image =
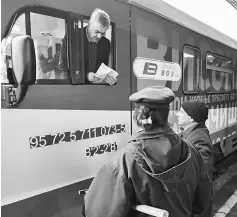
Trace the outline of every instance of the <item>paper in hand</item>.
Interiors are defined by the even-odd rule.
[[[95,74],[95,76],[101,79],[103,79],[108,75],[109,75],[114,78],[116,78],[119,74],[111,68],[107,66],[103,63],[102,63],[99,68]]]

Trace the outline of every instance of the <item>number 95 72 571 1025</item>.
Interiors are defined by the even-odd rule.
[[[93,146],[85,149],[85,156],[87,157],[91,157],[95,155],[103,154],[107,152],[112,152],[117,150],[117,146],[116,142],[112,142],[114,143],[108,143],[96,146]]]

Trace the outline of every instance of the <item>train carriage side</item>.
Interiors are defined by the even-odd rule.
[[[158,3],[150,6],[146,1],[140,0],[134,0],[131,9],[131,27],[132,47],[131,56],[133,64],[133,68],[132,87],[134,92],[148,86],[159,85],[164,85],[172,89],[177,96],[171,106],[171,115],[170,120],[175,131],[179,133],[179,128],[177,122],[176,111],[180,109],[180,104],[184,101],[198,98],[203,100],[209,105],[209,118],[206,123],[210,131],[215,153],[215,161],[223,158],[237,149],[237,77],[236,73],[237,63],[237,42],[201,23],[185,15],[185,19],[181,19],[183,15],[175,17],[168,17],[167,14],[176,14],[178,10],[170,11],[166,12],[166,7],[162,8],[163,5]],[[166,70],[165,66],[159,64],[165,61],[179,64],[182,72],[180,80],[175,80],[172,76],[171,70]],[[194,31],[191,25],[197,26],[201,31]],[[164,67],[164,72],[159,74],[159,67]],[[218,39],[226,37],[227,40],[219,42]],[[137,130],[133,123],[133,131]]]
[[[77,0],[63,1],[51,0],[46,3],[48,7],[31,5],[33,0],[16,1],[12,0],[2,0],[3,5],[2,21],[5,27],[12,14],[17,11],[3,36],[18,34],[30,34],[37,42],[39,50],[50,60],[57,54],[60,44],[66,33],[68,34],[68,46],[69,70],[66,77],[46,77],[37,80],[36,84],[29,86],[26,96],[17,107],[9,107],[7,95],[1,100],[2,129],[2,216],[76,216],[80,215],[83,199],[77,195],[77,191],[88,187],[96,171],[103,161],[130,138],[131,134],[135,135],[137,130],[131,119],[131,106],[128,100],[130,94],[144,87],[152,85],[164,85],[170,87],[175,93],[176,97],[174,102],[171,106],[171,115],[170,120],[174,128],[178,133],[178,127],[175,113],[179,108],[182,101],[198,97],[206,101],[210,109],[208,124],[216,152],[220,152],[220,156],[225,156],[237,149],[237,108],[236,99],[237,47],[229,46],[220,42],[188,28],[167,16],[157,13],[156,8],[148,4],[161,4],[142,0],[120,0],[116,1],[102,0]],[[110,58],[110,66],[119,72],[119,79],[116,85],[111,87],[106,85],[88,85],[84,83],[83,76],[77,76],[78,72],[83,74],[83,66],[80,61],[84,57],[80,52],[80,43],[76,43],[74,39],[78,36],[83,36],[75,26],[85,26],[92,10],[97,7],[102,8],[110,14],[113,22],[108,36],[112,43],[112,50]],[[110,144],[112,152],[95,155],[95,151],[92,147],[104,145]],[[164,77],[154,75],[158,66],[164,67]],[[8,94],[9,83],[2,83],[2,93]],[[45,0],[38,0],[33,3],[45,4]],[[170,73],[171,69],[176,69],[175,73]],[[138,73],[136,66],[141,69]],[[75,53],[78,58],[74,58]]]

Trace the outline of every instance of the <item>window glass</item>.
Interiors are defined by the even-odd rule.
[[[17,19],[11,30],[11,31],[8,37],[3,39],[1,43],[1,82],[4,83],[15,83],[13,82],[12,73],[11,52],[11,40],[13,37],[26,34],[25,15],[26,14],[21,14]]]
[[[227,59],[223,58],[225,57],[220,57],[214,54],[211,54],[209,53],[206,58],[206,60],[207,68],[220,67],[226,69],[231,69],[232,65],[231,64],[231,60]]]
[[[65,20],[63,19],[50,16],[42,15],[43,14],[30,13],[31,27],[31,35],[34,39],[36,54],[36,80],[45,79],[68,79],[68,61],[62,61],[62,57],[68,59],[67,50],[67,38],[65,37],[66,27]],[[59,64],[62,62],[67,64]],[[61,54],[64,53],[64,55]]]
[[[185,93],[197,93],[199,89],[199,85],[200,65],[200,51],[197,49],[191,47],[185,46],[183,52],[183,89]]]
[[[210,93],[217,93],[215,92],[221,93],[225,93],[231,91],[232,78],[233,74],[231,69],[232,67],[232,62],[230,59],[223,57],[219,56],[216,54],[208,53],[206,57],[206,68],[207,78],[209,78],[205,81],[209,83],[207,84],[206,82],[206,91]]]

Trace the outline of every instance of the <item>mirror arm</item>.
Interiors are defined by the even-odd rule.
[[[18,100],[14,103],[18,104],[23,100],[27,92],[28,86],[29,85],[18,85],[17,89],[16,90],[16,100]]]

